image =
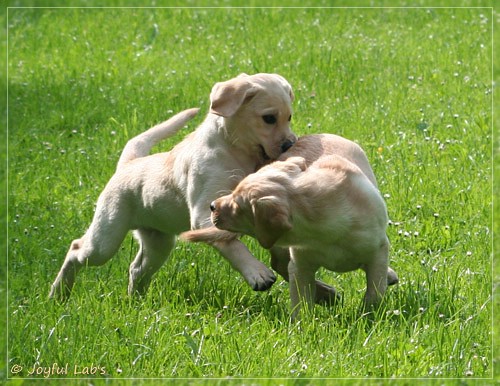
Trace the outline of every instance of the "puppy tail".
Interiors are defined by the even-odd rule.
[[[223,230],[217,228],[212,226],[212,227],[194,230],[184,232],[179,235],[179,239],[183,241],[192,242],[202,242],[210,244],[221,242],[228,242],[233,240],[239,237],[239,235],[235,233]]]
[[[126,163],[135,159],[147,156],[149,153],[152,147],[162,140],[167,138],[173,135],[198,113],[199,108],[193,108],[191,109],[185,110],[177,114],[166,121],[155,126],[129,140],[122,153],[117,165],[117,170]]]

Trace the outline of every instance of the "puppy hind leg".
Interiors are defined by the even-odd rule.
[[[68,299],[71,293],[78,272],[82,267],[78,259],[78,255],[84,242],[84,237],[81,239],[77,239],[72,242],[56,278],[51,286],[49,297],[60,301],[64,301]]]
[[[51,287],[49,297],[54,298],[60,301],[64,301],[68,299],[71,293],[78,271],[82,268],[88,266],[97,266],[102,265],[108,261],[117,251],[127,232],[127,228],[122,225],[107,223],[105,227],[101,221],[99,224],[93,223],[85,235],[81,238],[73,241],[57,276]]]
[[[270,249],[271,257],[271,267],[287,281],[289,281],[289,274],[288,267],[290,260],[290,253],[288,248],[274,247]],[[340,297],[334,287],[315,279],[316,290],[315,291],[315,303],[321,305],[331,305],[338,301]]]
[[[271,267],[287,281],[289,281],[289,275],[288,268],[290,260],[290,253],[288,248],[271,247],[270,251],[271,257]]]
[[[139,241],[140,247],[138,254],[131,264],[129,270],[129,282],[128,291],[129,295],[141,295],[145,294],[149,286],[153,276],[161,267],[167,259],[171,251],[175,245],[175,236],[162,233],[157,231],[140,229],[134,232],[136,237]]]
[[[398,275],[397,274],[392,268],[388,267],[387,281],[389,286],[397,284],[399,281]]]

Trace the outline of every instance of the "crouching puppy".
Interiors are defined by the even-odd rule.
[[[288,266],[292,312],[292,317],[296,318],[304,304],[311,309],[314,303],[316,287],[315,282],[315,273],[321,266],[336,272],[345,272],[361,269],[365,271],[367,286],[364,303],[367,308],[376,305],[385,293],[388,284],[394,284],[398,280],[395,272],[388,267],[388,253],[389,243],[385,232],[388,221],[386,206],[376,186],[371,169],[364,171],[356,164],[358,160],[347,152],[347,157],[332,154],[303,157],[291,157],[283,161],[277,161],[248,176],[238,184],[233,193],[216,199],[211,205],[213,224],[222,231],[212,228],[184,234],[182,238],[192,241],[201,241],[211,238],[223,239],[231,234],[224,231],[246,234],[256,238],[264,248],[289,247],[291,256]]]

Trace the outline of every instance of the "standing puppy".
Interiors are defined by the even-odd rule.
[[[213,224],[220,229],[249,235],[256,238],[264,248],[289,248],[291,257],[288,266],[293,317],[297,317],[302,303],[312,308],[316,290],[315,273],[321,266],[340,273],[362,268],[366,272],[367,288],[363,304],[370,306],[377,304],[386,291],[387,285],[397,283],[397,274],[388,267],[388,250],[389,244],[386,234],[388,218],[385,204],[376,186],[375,178],[363,152],[357,145],[341,137],[328,135],[302,137],[290,151],[305,157],[281,157],[287,160],[274,162],[242,180],[231,194],[216,199],[211,205]],[[185,233],[182,238],[192,241],[206,241],[212,238],[225,239],[225,233],[212,228]]]
[[[231,191],[244,176],[255,171],[266,161],[276,159],[296,142],[296,137],[290,128],[293,94],[291,86],[283,77],[275,74],[258,74],[250,76],[243,74],[236,78],[215,84],[210,95],[211,105],[209,114],[197,129],[169,152],[149,155],[150,148],[159,141],[172,135],[197,113],[196,109],[186,111],[130,140],[123,151],[115,173],[99,197],[92,223],[82,238],[73,241],[51,289],[50,296],[63,300],[69,296],[77,273],[82,267],[102,265],[115,254],[128,231],[133,229],[141,247],[129,270],[129,294],[145,293],[153,275],[166,260],[176,241],[176,235],[183,231],[205,227],[210,224],[210,202],[225,192]],[[213,244],[240,274],[254,290],[267,290],[275,281],[274,273],[253,256],[238,239]]]

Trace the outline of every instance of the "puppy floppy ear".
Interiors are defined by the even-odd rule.
[[[287,80],[283,77],[282,76],[277,74],[273,74],[278,80],[288,93],[292,102],[294,101],[295,97],[291,86]]]
[[[261,246],[269,250],[283,234],[292,228],[291,216],[290,215],[288,205],[276,196],[266,196],[261,198],[257,199],[252,202],[252,208],[254,217],[255,235]]]
[[[249,77],[242,74],[236,78],[229,80],[230,81],[216,83],[212,89],[210,96],[211,105],[210,108],[210,112],[224,117],[229,117],[235,114],[244,101],[254,96],[261,88],[259,85],[252,83],[245,78]]]

